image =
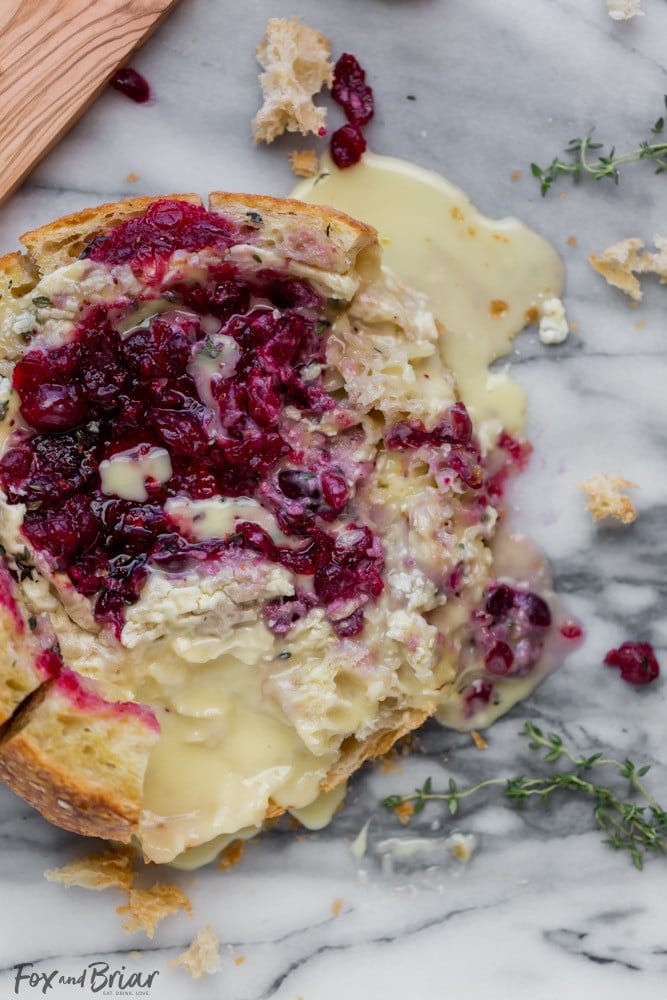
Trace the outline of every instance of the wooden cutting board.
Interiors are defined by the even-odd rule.
[[[111,75],[152,32],[178,0],[0,0],[0,202],[12,191],[94,100]]]

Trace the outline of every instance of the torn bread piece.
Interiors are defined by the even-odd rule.
[[[128,893],[128,903],[116,908],[120,915],[128,914],[123,923],[123,928],[128,934],[143,930],[149,938],[153,938],[156,926],[168,916],[182,910],[192,916],[192,904],[187,895],[176,886],[164,883],[157,883],[147,889],[131,888]]]
[[[303,177],[311,177],[317,175],[319,168],[319,159],[315,150],[303,150],[299,151],[295,150],[289,154],[291,169],[296,176]]]
[[[196,980],[201,978],[204,974],[211,975],[219,971],[221,967],[220,948],[220,942],[211,924],[198,930],[189,948],[168,964],[172,967],[181,966]]]
[[[81,859],[75,860],[62,867],[45,871],[47,880],[69,886],[75,886],[100,892],[109,888],[117,888],[129,893],[136,876],[133,866],[136,855],[135,849],[131,847],[120,847]]]
[[[333,77],[333,65],[330,61],[330,42],[320,33],[293,17],[288,20],[283,18],[273,18],[268,21],[265,37],[257,48],[257,57],[264,70],[260,77],[264,103],[252,122],[253,141],[270,143],[285,131],[321,135],[326,125],[326,109],[315,105],[312,98],[325,86],[331,88]]]
[[[641,301],[643,293],[637,275],[646,274],[655,274],[662,283],[667,283],[667,238],[656,235],[653,239],[658,252],[654,253],[643,249],[645,245],[640,238],[627,238],[607,248],[600,257],[590,253],[588,258],[594,269],[604,277],[607,283],[619,289],[636,302]]]
[[[605,0],[608,12],[610,17],[616,20],[627,20],[635,16],[644,16],[644,12],[641,8],[641,0]]]
[[[638,488],[636,484],[621,477],[613,477],[596,473],[592,475],[588,481],[578,484],[581,489],[588,495],[587,506],[596,521],[607,517],[611,517],[621,520],[624,524],[632,523],[636,517],[636,512],[632,500],[621,491]]]

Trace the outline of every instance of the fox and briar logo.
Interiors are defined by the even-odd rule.
[[[154,981],[160,974],[157,970],[148,973],[136,972],[127,972],[124,965],[119,969],[113,969],[106,961],[90,962],[80,973],[65,974],[56,969],[49,971],[33,971],[33,963],[22,963],[14,967],[16,971],[14,993],[18,995],[34,991],[46,995],[58,985],[77,986],[90,989],[92,993],[104,996],[121,996],[126,995],[134,997],[144,996],[149,997]]]

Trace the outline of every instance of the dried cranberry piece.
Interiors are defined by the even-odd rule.
[[[109,571],[109,559],[101,549],[97,548],[94,551],[87,553],[72,563],[69,567],[69,574],[77,590],[86,596],[92,596],[104,587]]]
[[[170,450],[176,454],[190,455],[197,457],[204,455],[208,451],[209,445],[209,435],[203,422],[206,412],[205,408],[200,405],[194,411],[182,410],[171,410],[156,408],[149,410],[149,419],[150,423],[168,446]]]
[[[148,327],[137,330],[126,337],[122,344],[123,359],[127,367],[144,379],[177,376],[181,374],[190,360],[191,347],[200,335],[199,325],[191,319],[174,318],[170,320],[163,318],[155,318]]]
[[[514,661],[514,655],[509,645],[502,641],[498,641],[487,652],[485,656],[485,667],[487,672],[495,676],[503,676],[507,674],[511,671]]]
[[[366,75],[356,58],[350,54],[344,52],[335,64],[332,91],[332,96],[343,108],[349,122],[364,126],[372,117],[374,112],[374,100],[372,88],[365,83]]]
[[[149,85],[145,78],[137,71],[130,67],[125,67],[116,71],[110,79],[110,84],[114,89],[128,97],[136,103],[145,103],[149,100],[151,95]]]
[[[246,388],[248,413],[257,423],[263,426],[272,426],[276,424],[281,412],[281,401],[275,387],[275,376],[262,370],[258,367],[254,367],[248,374]]]
[[[347,600],[358,595],[358,576],[353,570],[335,563],[331,563],[325,566],[316,569],[313,582],[315,593],[323,603],[328,604],[338,600]]]
[[[363,609],[359,608],[351,615],[344,619],[332,622],[332,626],[337,635],[342,638],[350,638],[359,634],[363,631],[365,622]]]
[[[527,591],[517,590],[514,596],[515,604],[533,627],[541,629],[545,629],[549,627],[551,623],[551,612],[546,602],[536,594]]]
[[[650,683],[658,677],[660,672],[660,667],[651,644],[644,642],[623,642],[619,648],[610,650],[603,659],[606,666],[619,667],[622,679],[628,683],[636,685],[642,685]]]
[[[296,278],[285,278],[277,272],[266,269],[257,272],[257,278],[261,280],[260,291],[280,309],[318,309],[322,304],[322,298],[307,281]]]
[[[490,590],[485,603],[485,610],[496,620],[506,617],[513,607],[515,594],[514,590],[505,584],[500,584],[495,586]]]
[[[334,132],[331,138],[331,156],[336,166],[340,169],[345,169],[357,163],[366,149],[366,141],[358,126],[354,124],[348,124]]]
[[[321,475],[321,485],[323,498],[327,505],[337,514],[342,511],[346,504],[349,496],[347,483],[342,473],[327,469]]]
[[[23,390],[20,411],[26,422],[38,431],[56,431],[69,430],[83,422],[86,417],[88,407],[80,386],[75,384],[63,385],[46,382],[31,390]]]
[[[278,559],[283,566],[298,575],[312,575],[320,568],[327,566],[330,559],[333,546],[329,537],[316,529],[312,529],[313,532],[309,541],[304,547],[297,549],[283,547],[278,550]]]
[[[239,541],[246,547],[258,552],[264,558],[272,561],[276,561],[278,551],[273,541],[267,532],[258,525],[253,522],[241,522],[236,525],[235,534],[239,536]]]
[[[281,636],[287,634],[296,622],[307,615],[310,610],[317,605],[316,598],[311,594],[297,591],[294,595],[278,598],[268,602],[262,609],[262,616],[268,628],[277,635]]]
[[[493,692],[493,683],[485,679],[478,678],[465,688],[462,693],[464,717],[469,718],[477,712],[487,707],[491,700]]]

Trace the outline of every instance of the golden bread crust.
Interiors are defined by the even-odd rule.
[[[42,274],[71,263],[78,258],[91,240],[130,219],[142,215],[156,199],[148,197],[137,197],[103,205],[64,216],[50,224],[24,234],[20,239],[27,249],[32,260]],[[196,194],[178,194],[164,197],[201,205],[201,199]]]

